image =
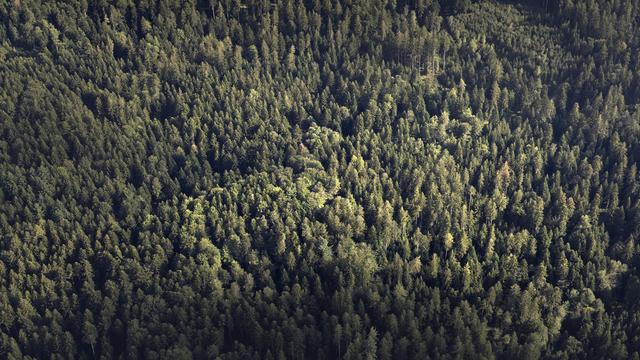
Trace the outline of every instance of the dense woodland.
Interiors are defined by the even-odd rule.
[[[234,0],[60,1],[4,0],[0,8],[0,357],[12,359],[159,359],[420,359],[463,358],[640,359],[640,10],[639,0],[451,1],[417,0]]]

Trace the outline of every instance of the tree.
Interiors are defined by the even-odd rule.
[[[377,337],[378,337],[376,329],[372,326],[367,337],[365,347],[364,358],[367,359],[371,360],[373,359],[377,359]]]
[[[442,245],[446,253],[451,249],[454,243],[454,239],[452,234],[450,232],[446,232],[444,236],[442,241]]]
[[[95,358],[95,351],[94,346],[96,343],[98,335],[98,331],[94,325],[93,315],[89,309],[85,309],[83,319],[82,331],[83,333],[83,342],[91,347],[92,354]]]

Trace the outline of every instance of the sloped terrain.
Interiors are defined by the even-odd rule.
[[[524,3],[401,1],[386,4],[368,1],[198,2],[49,2],[15,1],[0,5],[0,311],[0,354],[8,358],[328,358],[332,359],[477,358],[639,358],[638,251],[640,228],[640,147],[638,1],[559,1],[542,8]]]

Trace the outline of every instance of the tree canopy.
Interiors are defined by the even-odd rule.
[[[436,359],[469,358],[640,359],[640,175],[640,3],[636,0],[543,1],[327,0],[39,1],[15,0],[0,3],[0,355],[4,358]]]

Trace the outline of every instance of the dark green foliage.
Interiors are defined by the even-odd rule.
[[[86,1],[44,2],[13,0],[0,5],[0,358],[424,359],[429,358],[640,358],[640,269],[638,239],[640,235],[640,54],[638,1],[564,0],[513,3],[415,0],[377,1]]]

